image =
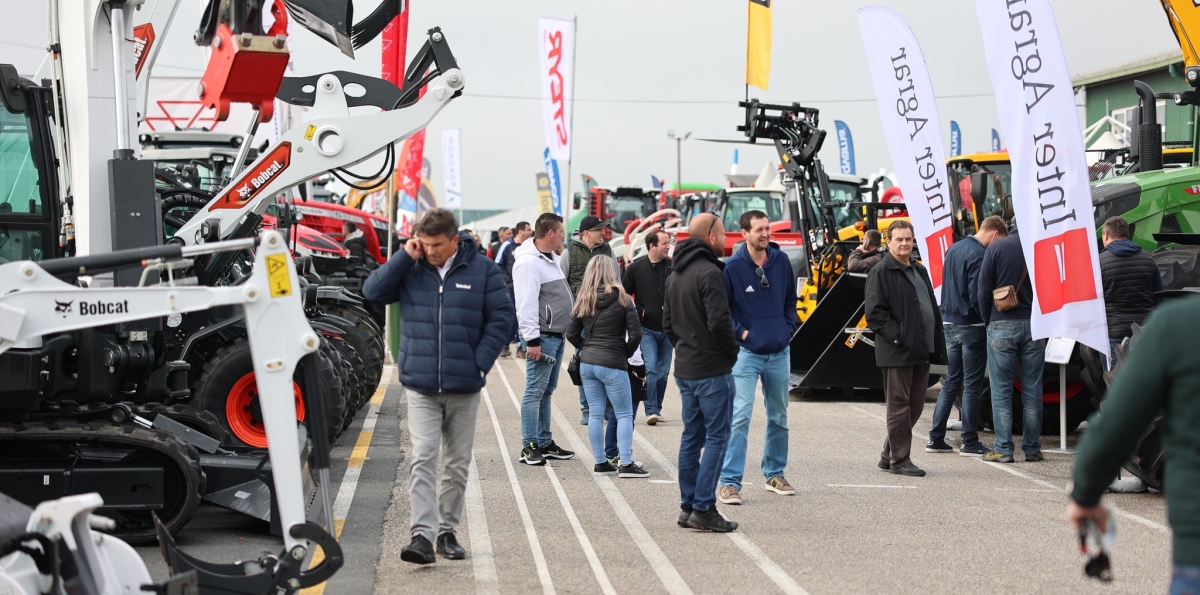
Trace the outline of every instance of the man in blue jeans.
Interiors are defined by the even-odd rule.
[[[956,398],[961,394],[962,431],[959,452],[961,456],[983,456],[990,450],[979,442],[976,424],[979,418],[979,407],[987,358],[987,330],[979,311],[976,295],[980,267],[987,247],[993,242],[1007,236],[1007,228],[1000,216],[991,216],[982,221],[977,233],[953,244],[944,256],[941,298],[941,308],[948,360],[948,367],[933,415],[933,425],[925,449],[927,453],[953,453],[953,448],[945,442],[947,423]]]
[[[787,413],[790,365],[790,340],[797,325],[796,298],[796,281],[789,259],[770,239],[770,220],[764,212],[750,209],[741,215],[739,224],[745,243],[726,263],[723,274],[731,308],[732,325],[740,347],[733,373],[736,388],[729,445],[723,462],[717,498],[723,504],[740,505],[749,428],[757,384],[761,378],[767,422],[761,467],[767,491],[789,496],[796,494],[784,476],[788,453]]]
[[[994,446],[983,458],[987,462],[1013,463],[1015,448],[1013,440],[1013,391],[1018,369],[1020,374],[1023,415],[1022,449],[1027,463],[1044,461],[1040,441],[1043,417],[1042,394],[1045,340],[1032,340],[1031,325],[1033,290],[1018,232],[1015,228],[1008,237],[996,241],[987,247],[980,269],[977,297],[979,310],[988,326],[987,335],[988,346],[987,350],[995,437]],[[996,307],[993,291],[1005,287],[1014,287],[1018,305],[1003,312]]]
[[[719,257],[726,241],[721,220],[709,212],[694,217],[689,227],[689,239],[679,242],[675,250],[674,271],[666,282],[662,329],[678,352],[675,375],[681,395],[682,418],[684,425],[678,459],[681,511],[676,524],[682,527],[723,532],[735,531],[738,523],[727,520],[716,511],[716,486],[728,441],[734,389],[731,373],[738,351],[730,319],[729,304],[721,271],[724,266]]]
[[[544,465],[547,459],[571,459],[575,454],[555,444],[550,430],[551,398],[557,385],[565,346],[564,333],[568,325],[572,303],[571,293],[559,264],[555,251],[561,248],[564,236],[562,218],[552,213],[542,213],[535,222],[534,237],[527,240],[516,249],[513,271],[517,316],[521,336],[526,347],[527,380],[521,406],[521,419],[523,446],[519,461],[528,465]],[[545,356],[553,358],[552,362],[546,361]]]
[[[633,296],[643,329],[641,350],[647,371],[645,411],[647,416],[646,423],[652,426],[664,420],[661,411],[673,354],[673,348],[662,329],[663,300],[666,279],[671,273],[671,260],[666,257],[671,247],[668,234],[662,230],[646,234],[647,257],[637,260],[628,267],[623,277],[623,285],[627,293]]]

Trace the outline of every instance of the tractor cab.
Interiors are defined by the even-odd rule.
[[[611,240],[613,232],[623,233],[630,223],[643,219],[658,211],[660,190],[635,187],[608,187],[592,186],[588,192],[586,209],[588,213],[610,224],[610,228],[605,233],[605,241]],[[577,209],[586,208],[582,204],[584,193],[576,193],[573,206]]]
[[[954,232],[956,239],[975,234],[980,221],[992,215],[998,215],[1008,222],[1014,215],[1012,204],[1011,187],[1012,170],[1008,153],[996,153],[976,154],[953,157],[947,161],[947,169],[950,180],[949,188],[952,208]]]
[[[53,168],[56,161],[52,133],[50,89],[16,77],[15,69],[5,67],[2,96],[4,105],[0,109],[0,264],[23,260],[37,261],[69,255],[68,250],[73,252],[74,230],[60,226],[59,181]]]

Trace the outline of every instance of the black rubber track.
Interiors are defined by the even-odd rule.
[[[385,356],[384,335],[369,313],[363,308],[340,304],[321,304],[320,309],[324,314],[344,320],[358,330],[349,333],[348,340],[363,360],[368,392],[373,393],[381,381]]]

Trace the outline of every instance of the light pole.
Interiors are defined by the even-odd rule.
[[[669,138],[675,140],[677,147],[677,194],[676,199],[679,199],[682,195],[681,166],[681,143],[684,141],[689,139],[692,133],[688,132],[682,135],[677,135],[674,129],[670,129],[667,134]]]

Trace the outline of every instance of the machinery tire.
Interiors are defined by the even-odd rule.
[[[1161,274],[1165,290],[1180,289],[1191,287],[1200,287],[1200,246],[1170,246],[1154,250],[1151,254],[1158,266]]]
[[[347,404],[348,417],[352,421],[356,413],[363,405],[369,401],[373,392],[368,385],[363,360],[344,336],[328,336],[327,338],[347,364],[348,375],[352,385]],[[348,427],[350,422],[348,421],[343,424]]]
[[[254,382],[253,363],[248,342],[243,338],[239,338],[217,350],[205,364],[192,388],[192,408],[208,412],[215,416],[223,429],[228,432],[225,444],[261,448],[266,447],[265,429],[261,426],[261,413],[257,412],[257,388]],[[330,417],[331,441],[340,425],[342,408],[344,404],[344,395],[341,402],[327,397],[327,407]],[[319,375],[327,387],[331,384],[336,388],[338,383],[334,367],[327,357],[322,356],[318,358]],[[300,385],[294,382],[297,408],[297,420],[302,421],[306,418]],[[237,402],[231,403],[230,398],[239,400],[243,414],[231,420],[228,411],[239,410]],[[327,394],[340,394],[340,390],[326,389]]]
[[[369,330],[373,325],[370,315],[363,314],[359,319],[343,317],[343,315],[326,313],[315,319],[336,327],[342,331],[341,338],[347,342],[358,358],[358,369],[366,395],[356,404],[355,411],[362,407],[375,391],[383,377],[383,340]],[[350,309],[346,309],[345,313],[356,317],[356,313]]]
[[[1095,409],[1090,392],[1086,388],[1067,400],[1067,434],[1074,433]],[[1052,435],[1059,433],[1059,409],[1057,403],[1043,403],[1043,412],[1042,435]],[[986,382],[982,392],[980,407],[981,427],[994,432],[994,421],[990,386]],[[1021,391],[1014,387],[1012,394],[1013,425],[1012,430],[1014,435],[1023,434],[1023,404],[1021,398]]]
[[[333,362],[342,387],[344,396],[342,409],[340,413],[337,434],[339,435],[347,429],[352,423],[357,410],[356,404],[360,394],[363,390],[360,378],[347,354],[349,347],[341,337],[334,335],[326,335],[322,350],[329,359]]]

